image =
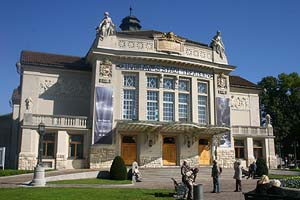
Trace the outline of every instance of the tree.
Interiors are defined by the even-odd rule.
[[[261,110],[263,120],[267,113],[271,115],[274,132],[276,139],[277,143],[283,144],[285,152],[285,154],[289,153],[293,153],[291,146],[292,142],[296,140],[299,141],[300,139],[300,77],[298,73],[293,73],[289,74],[281,73],[277,78],[269,76],[262,79],[258,84],[262,89],[260,97]]]
[[[256,174],[259,178],[260,177],[263,175],[268,175],[268,167],[267,167],[265,159],[261,158],[258,158],[256,162],[257,169],[256,170]]]
[[[124,161],[121,156],[116,156],[114,159],[110,169],[110,178],[113,180],[126,180],[127,178],[127,169],[125,165]]]

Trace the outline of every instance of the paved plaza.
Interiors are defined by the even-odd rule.
[[[136,188],[155,189],[159,188],[166,189],[175,189],[171,178],[175,178],[179,183],[181,179],[179,166],[174,168],[150,169],[143,169],[139,170],[143,173],[143,181],[137,183],[125,185],[79,185],[81,184],[73,185],[58,185],[50,184],[45,187],[82,187],[105,188]],[[204,200],[211,200],[215,199],[222,200],[235,200],[244,199],[241,192],[233,192],[235,189],[235,180],[232,178],[233,174],[233,169],[223,169],[222,175],[220,179],[221,189],[221,193],[211,193],[212,189],[212,180],[210,176],[211,168],[207,167],[201,167],[199,173],[197,177],[196,184],[202,184],[204,189]],[[19,187],[25,187],[24,183],[27,183],[32,180],[33,174],[23,174],[25,175],[20,175],[0,178],[0,187],[4,188]],[[63,170],[57,171],[46,172],[46,177],[50,177],[54,180],[56,179],[58,180],[68,176],[77,177],[84,177],[89,178],[88,174],[97,174],[98,171],[92,170]],[[242,180],[243,192],[246,192],[254,189],[256,184],[257,180],[247,179],[246,178]]]

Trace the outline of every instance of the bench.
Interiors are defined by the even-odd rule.
[[[245,200],[300,200],[300,190],[287,188],[284,188],[287,194],[286,196],[275,195],[271,194],[258,194],[253,191],[247,192],[248,193],[243,193],[245,198]]]

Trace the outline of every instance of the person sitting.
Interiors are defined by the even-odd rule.
[[[267,190],[267,194],[277,195],[282,196],[286,196],[286,193],[284,189],[279,186],[281,186],[281,182],[280,181],[275,179],[276,180],[271,180],[270,183],[271,187],[268,189]]]
[[[251,163],[249,167],[249,171],[247,179],[251,178],[252,176],[253,180],[255,178],[256,170],[257,167],[255,161],[252,162],[254,163]]]
[[[255,191],[255,193],[260,194],[267,194],[267,190],[271,188],[272,184],[271,186],[269,178],[267,175],[263,175],[260,180],[257,181],[257,185]]]
[[[137,182],[141,182],[142,176],[141,172],[139,171],[137,166],[136,166],[133,172],[133,176],[135,177],[135,181]]]

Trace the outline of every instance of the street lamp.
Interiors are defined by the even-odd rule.
[[[42,121],[38,126],[39,141],[38,148],[38,153],[37,164],[34,170],[34,175],[33,179],[31,183],[32,186],[45,186],[46,182],[45,177],[45,170],[43,167],[42,161],[43,149],[43,137],[45,133],[45,125]]]
[[[42,162],[43,150],[43,137],[45,133],[45,125],[42,121],[38,126],[39,140],[39,144],[38,159],[37,166],[41,166],[41,167],[43,166]]]

